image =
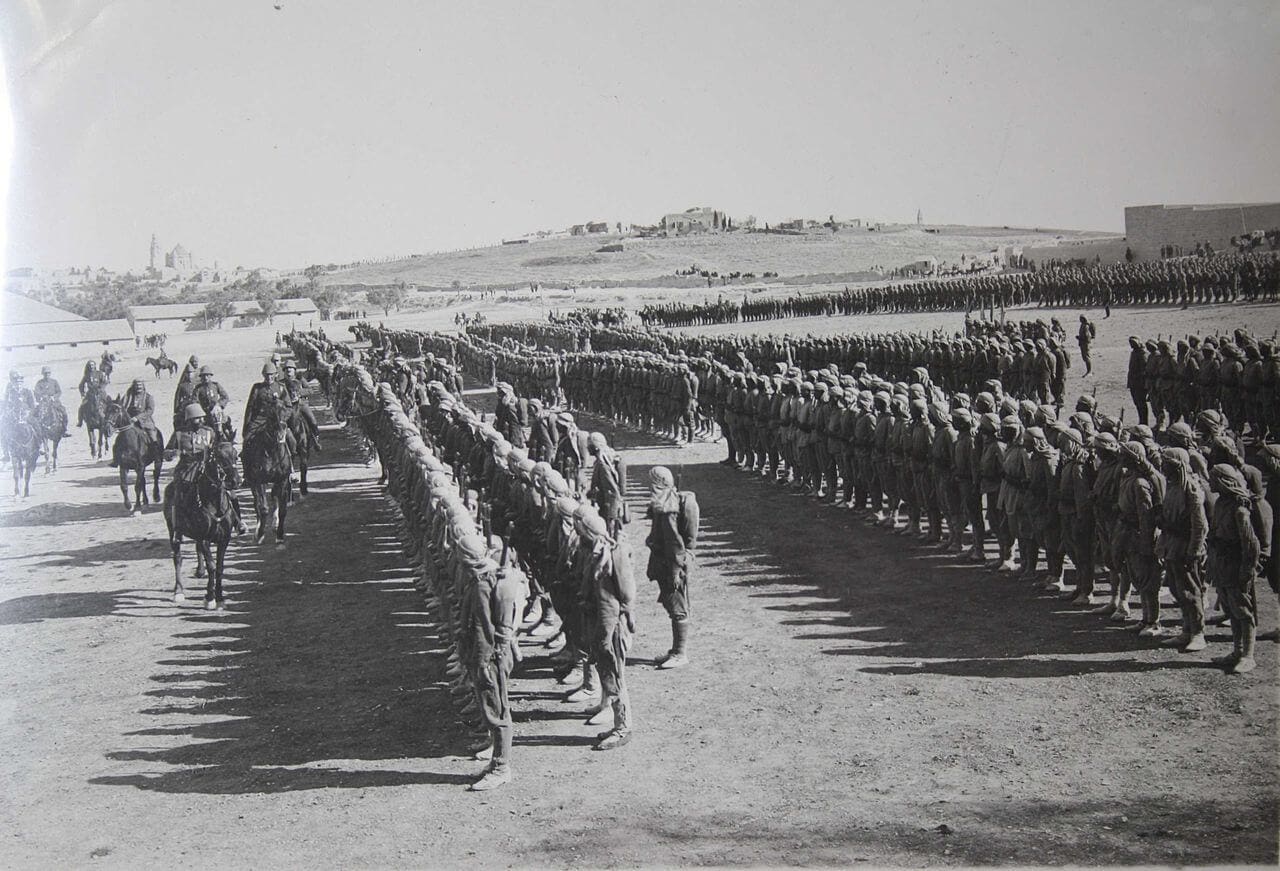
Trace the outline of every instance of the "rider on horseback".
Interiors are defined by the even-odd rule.
[[[27,421],[35,410],[35,401],[31,390],[25,387],[23,375],[15,369],[10,371],[8,384],[6,388],[5,397],[6,416],[12,421]]]
[[[175,431],[165,447],[166,455],[170,457],[175,451],[179,458],[174,474],[175,483],[188,492],[193,488],[205,464],[210,458],[219,441],[216,432],[205,425],[206,416],[204,410],[199,404],[191,403],[184,410],[182,428]],[[242,520],[238,499],[231,495],[232,512],[237,534],[247,532]]]
[[[279,427],[288,447],[290,456],[297,456],[297,446],[292,433],[286,425],[290,410],[288,389],[276,379],[278,372],[277,367],[269,361],[262,368],[263,380],[252,387],[247,401],[242,432],[245,446],[267,426],[273,423]]]
[[[57,413],[63,429],[63,437],[69,437],[71,433],[67,432],[68,416],[66,410],[61,401],[61,388],[58,381],[52,377],[50,366],[43,366],[41,370],[42,377],[35,385],[33,393],[36,402],[49,401]]]
[[[310,441],[315,450],[319,452],[321,447],[318,435],[319,429],[313,412],[306,399],[304,386],[302,382],[297,376],[297,367],[295,362],[291,360],[284,364],[284,377],[280,380],[285,389],[284,401],[290,410],[296,408],[306,422]]]
[[[78,387],[82,400],[78,413],[77,427],[83,426],[86,408],[92,408],[94,403],[100,402],[105,393],[106,378],[97,368],[95,361],[90,360],[85,363],[84,373]]]
[[[213,379],[213,371],[210,366],[204,365],[199,368],[199,383],[196,387],[194,393],[195,401],[199,403],[207,414],[216,405],[225,408],[229,401],[229,396],[219,383]]]
[[[124,416],[128,418],[130,423],[143,431],[147,436],[153,450],[157,452],[163,452],[163,439],[153,419],[155,408],[154,398],[148,393],[143,379],[135,378],[125,395],[122,408]],[[119,464],[119,457],[113,456],[110,466],[115,467]],[[121,444],[117,439],[116,448]]]

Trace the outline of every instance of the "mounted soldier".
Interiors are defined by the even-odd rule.
[[[136,377],[131,384],[123,399],[122,412],[131,424],[143,431],[156,452],[163,451],[163,439],[154,421],[155,402],[153,396],[147,391],[144,380]],[[114,467],[118,465],[118,458],[114,457],[110,464]]]
[[[78,411],[77,427],[83,426],[87,409],[96,408],[105,397],[105,388],[108,380],[98,371],[96,363],[90,360],[85,363],[84,373],[78,387],[78,391],[83,399]]]
[[[307,401],[304,383],[297,376],[297,363],[291,360],[284,364],[284,374],[280,382],[285,388],[284,400],[291,416],[296,414],[305,421],[307,435],[313,448],[320,452],[319,428],[313,411]]]
[[[229,402],[229,397],[226,391],[213,377],[213,370],[209,365],[200,366],[199,375],[199,382],[195,389],[194,394],[195,401],[209,414],[215,405],[225,408]]]

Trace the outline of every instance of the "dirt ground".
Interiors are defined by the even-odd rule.
[[[7,866],[467,866],[1139,864],[1266,863],[1277,861],[1277,645],[1260,644],[1260,668],[1247,678],[1228,678],[1208,662],[1230,643],[1222,628],[1202,655],[1167,652],[1037,591],[961,564],[722,465],[723,444],[677,449],[648,436],[602,428],[626,450],[636,483],[651,464],[668,463],[697,494],[705,516],[694,584],[693,666],[669,674],[650,667],[671,641],[653,586],[645,584],[628,678],[636,720],[636,740],[616,753],[592,753],[580,706],[563,703],[535,640],[513,688],[516,716],[515,781],[495,794],[464,791],[480,769],[451,723],[440,635],[424,613],[388,507],[354,439],[327,426],[309,497],[293,506],[285,549],[240,540],[229,550],[226,615],[170,603],[172,572],[159,510],[125,516],[112,469],[88,459],[82,435],[63,445],[64,467],[52,478],[37,474],[30,500],[0,499],[0,658],[0,864]],[[1101,395],[1120,385],[1127,332],[1276,325],[1277,309],[1242,307],[1186,313],[1120,311],[1100,325]],[[170,354],[201,353],[231,393],[237,413],[274,336],[265,329],[174,339]],[[855,329],[958,327],[959,315],[845,320]],[[804,332],[841,327],[839,319],[802,319],[758,326]],[[80,360],[55,364],[64,388],[75,389]],[[1275,597],[1263,591],[1263,628],[1278,624]],[[633,522],[627,534],[642,565],[644,528]],[[141,371],[140,354],[121,363],[117,383]],[[167,413],[172,387],[162,381],[160,408]]]

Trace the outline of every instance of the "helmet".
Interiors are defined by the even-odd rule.
[[[41,375],[50,375],[52,371],[50,366],[42,366],[41,371]]]
[[[291,370],[297,370],[297,363],[293,360],[289,360],[284,363],[283,367],[286,371]]]
[[[23,377],[19,371],[15,369],[11,369],[9,375],[9,381],[17,381],[22,380]]]
[[[264,376],[273,375],[277,374],[277,368],[275,364],[270,361],[264,364],[261,371]]]
[[[185,421],[189,422],[198,419],[203,419],[205,416],[205,412],[201,405],[197,403],[191,403],[185,407],[183,415]]]
[[[212,368],[208,365],[202,365],[199,370],[199,375],[202,376],[208,375],[211,376],[214,374]]]

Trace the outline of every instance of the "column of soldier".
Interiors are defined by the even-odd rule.
[[[638,314],[645,325],[672,327],[823,315],[1002,309],[1022,305],[1083,307],[1162,304],[1181,305],[1280,300],[1280,253],[1268,251],[1101,266],[1057,266],[1039,271],[908,282],[829,293],[745,299],[738,305],[721,301],[702,303],[666,303],[642,308]]]
[[[999,378],[988,379],[975,391],[943,388],[923,365],[894,380],[873,373],[860,360],[849,374],[825,360],[812,370],[781,362],[761,372],[739,353],[737,371],[720,362],[673,353],[554,355],[475,346],[469,352],[546,388],[537,373],[563,367],[562,390],[573,405],[666,433],[679,428],[669,388],[651,373],[676,372],[692,363],[703,377],[694,394],[725,435],[730,450],[726,462],[860,510],[876,523],[960,552],[969,533],[968,558],[985,562],[986,544],[993,539],[998,555],[988,566],[1066,593],[1079,605],[1093,605],[1098,577],[1110,580],[1110,598],[1094,609],[1117,622],[1130,621],[1130,591],[1138,593],[1140,638],[1163,638],[1159,592],[1163,584],[1172,588],[1182,613],[1182,631],[1164,643],[1192,653],[1204,649],[1205,585],[1214,587],[1233,630],[1233,651],[1220,659],[1232,674],[1252,671],[1257,616],[1254,583],[1260,570],[1275,589],[1278,564],[1271,505],[1280,498],[1280,449],[1264,441],[1278,417],[1274,380],[1262,391],[1246,392],[1236,360],[1266,346],[1239,330],[1234,336],[1185,342],[1187,354],[1208,349],[1222,355],[1229,375],[1207,393],[1163,381],[1157,368],[1154,385],[1134,394],[1142,416],[1151,404],[1156,430],[1144,421],[1126,428],[1119,417],[1100,412],[1092,396],[1082,396],[1071,414],[1065,414],[1043,337],[1034,340],[1043,365],[1012,378],[1012,393]],[[821,360],[831,346],[819,339],[790,346],[793,357]],[[1245,461],[1243,435],[1250,435],[1258,466]],[[1020,330],[1005,330],[992,341],[1022,342]],[[1031,335],[1050,333],[1049,324],[1030,324]],[[1068,559],[1074,570],[1074,590],[1066,586]]]
[[[635,596],[630,554],[619,528],[624,519],[625,466],[601,435],[578,432],[571,415],[558,415],[563,434],[552,465],[545,450],[525,448],[524,428],[502,409],[511,409],[511,387],[503,384],[494,426],[487,423],[444,385],[461,383],[456,367],[432,354],[410,361],[395,351],[420,340],[441,348],[439,337],[390,331],[365,363],[368,412],[356,418],[381,457],[391,495],[400,511],[405,552],[421,564],[421,585],[436,620],[449,630],[451,694],[462,722],[488,743],[476,756],[491,761],[472,789],[488,791],[510,781],[512,731],[507,681],[522,656],[516,633],[522,627],[532,635],[557,620],[566,645],[554,656],[568,701],[589,704],[588,725],[613,724],[598,735],[594,750],[612,750],[631,741],[631,714],[624,670],[635,622],[631,611]],[[668,549],[696,546],[696,512],[690,529],[681,524],[677,541],[652,543],[648,573],[660,580],[679,558]],[[658,667],[671,670],[687,663],[684,648],[687,626],[669,605],[675,643]],[[650,473],[651,507],[672,500],[674,484],[668,471],[659,467]],[[305,357],[320,351],[301,335],[293,338],[295,354]],[[678,529],[652,511],[656,539],[660,528]]]

